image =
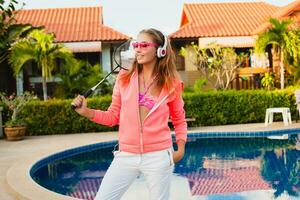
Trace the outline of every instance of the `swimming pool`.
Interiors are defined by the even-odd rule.
[[[291,136],[289,140],[271,140],[264,138],[200,138],[190,137],[186,147],[186,153],[184,159],[177,163],[175,167],[174,176],[182,178],[185,182],[193,199],[235,199],[273,199],[277,198],[299,199],[300,191],[300,152],[296,143],[296,136]],[[70,150],[54,155],[42,160],[34,165],[30,172],[33,179],[42,186],[58,193],[84,199],[93,199],[104,175],[113,157],[111,152],[116,142],[106,142],[104,143],[91,145]]]

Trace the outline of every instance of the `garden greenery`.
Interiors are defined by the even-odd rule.
[[[193,93],[190,92],[183,95],[185,104],[186,116],[195,118],[196,122],[189,122],[189,127],[194,126],[206,126],[217,125],[236,124],[264,122],[266,109],[270,107],[290,107],[293,120],[296,116],[296,108],[295,103],[294,90],[290,89],[280,90],[269,91],[261,90],[244,90],[237,91],[233,90],[225,91],[213,91]],[[85,118],[80,116],[70,108],[71,100],[50,100],[46,102],[40,101],[33,101],[26,105],[19,116],[27,122],[28,126],[27,135],[60,134],[110,131],[117,130],[117,126],[112,128],[96,124]],[[101,97],[91,98],[88,99],[88,106],[92,108],[98,108],[104,110],[108,108],[111,102],[111,95]],[[282,120],[282,115],[275,115],[275,120]],[[7,107],[5,107],[6,111],[7,113]]]

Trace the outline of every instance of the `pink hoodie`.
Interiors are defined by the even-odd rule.
[[[138,98],[138,73],[134,72],[128,84],[120,84],[120,74],[124,73],[122,69],[118,76],[114,87],[111,104],[107,111],[94,110],[95,114],[93,119],[90,120],[103,125],[112,126],[119,125],[119,150],[134,153],[142,153],[156,151],[166,149],[172,147],[172,140],[168,123],[169,115],[171,119],[174,127],[176,141],[181,140],[186,141],[187,135],[187,124],[185,120],[185,112],[183,108],[184,104],[181,94],[183,89],[182,82],[178,81],[175,88],[173,88],[170,92],[163,88],[155,105],[150,111],[142,123],[140,120]]]

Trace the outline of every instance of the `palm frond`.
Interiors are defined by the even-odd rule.
[[[274,18],[270,18],[269,21],[272,25],[273,27],[265,32],[259,35],[256,41],[254,51],[259,54],[264,53],[266,48],[269,44],[273,44],[276,46],[278,46],[283,49],[285,48],[285,43],[284,36],[288,31],[288,26],[293,22],[290,20],[286,20],[278,21],[280,20]]]
[[[296,29],[296,30],[291,31],[287,32],[284,36],[285,44],[286,44],[286,48],[285,49],[288,54],[293,58],[293,62],[296,63],[298,63],[300,58],[300,31]]]
[[[257,39],[256,40],[254,48],[254,51],[259,54],[264,53],[267,46],[268,45],[270,44],[270,34],[269,36],[268,32],[266,32],[264,33],[259,35]]]
[[[9,62],[11,65],[14,71],[15,75],[19,73],[22,68],[24,64],[32,60],[36,60],[36,54],[34,46],[27,40],[24,39],[16,43],[10,48],[11,52],[9,56]]]
[[[278,31],[278,33],[281,32],[285,32],[288,28],[293,22],[293,20],[289,19],[287,19],[279,21],[278,19],[274,18],[270,18],[269,21],[273,26],[273,28],[271,29]]]

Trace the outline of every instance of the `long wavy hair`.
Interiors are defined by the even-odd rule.
[[[173,51],[170,43],[168,39],[167,41],[166,56],[162,57],[163,58],[158,58],[154,68],[153,74],[157,74],[156,79],[156,86],[160,88],[166,87],[169,91],[172,88],[175,81],[180,79],[179,73],[177,72],[175,62],[175,55]],[[139,34],[147,34],[152,38],[153,42],[157,43],[159,46],[163,46],[164,42],[164,35],[159,31],[155,29],[151,28],[150,29],[146,29],[142,30]],[[138,64],[136,58],[135,58],[132,66],[129,71],[125,75],[121,77],[121,81],[124,83],[128,83],[132,74],[137,70],[138,70],[138,74],[142,72],[143,68],[142,64]]]

